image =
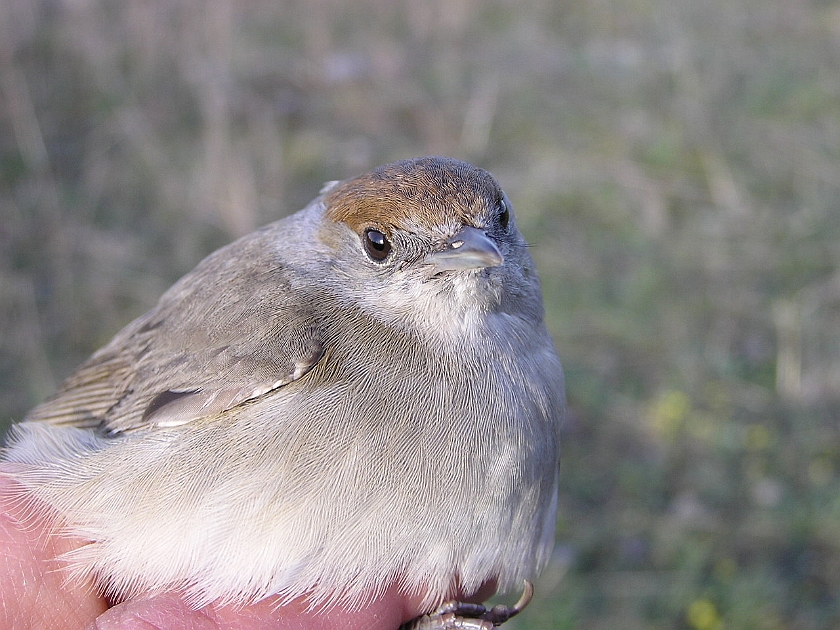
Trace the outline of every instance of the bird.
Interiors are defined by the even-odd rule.
[[[20,499],[61,525],[54,531],[82,538],[86,543],[61,557],[70,576],[92,579],[113,601],[175,590],[196,608],[214,602],[241,606],[275,595],[283,603],[303,597],[311,607],[359,608],[393,586],[420,597],[429,611],[459,593],[473,593],[489,582],[506,591],[535,576],[548,560],[555,541],[560,430],[565,406],[563,370],[545,321],[539,278],[507,196],[490,172],[457,159],[433,156],[397,161],[343,181],[329,182],[305,208],[248,234],[209,255],[161,296],[156,306],[126,326],[64,381],[57,392],[11,428],[1,459],[12,463]]]

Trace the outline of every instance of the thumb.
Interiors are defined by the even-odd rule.
[[[210,605],[197,610],[190,607],[177,594],[171,593],[127,601],[111,608],[97,618],[87,630],[327,630],[396,630],[402,622],[413,617],[417,612],[407,610],[405,598],[394,590],[361,610],[351,612],[335,608],[324,611],[309,611],[305,603],[297,601],[280,607],[275,600],[269,599],[244,607]]]

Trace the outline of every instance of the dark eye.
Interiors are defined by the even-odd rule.
[[[499,223],[502,228],[507,228],[510,220],[510,211],[507,203],[504,198],[499,201]]]
[[[364,231],[363,239],[364,247],[367,254],[375,261],[382,261],[386,259],[392,248],[391,244],[385,234],[378,230],[374,229],[368,229]]]

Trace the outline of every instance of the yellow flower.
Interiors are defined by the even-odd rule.
[[[696,630],[718,630],[723,627],[722,620],[713,602],[707,599],[698,599],[691,603],[687,612],[687,619],[692,628]]]

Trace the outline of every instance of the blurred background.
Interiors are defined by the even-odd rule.
[[[621,0],[553,1],[405,0],[177,1],[36,0],[0,3],[0,430],[54,390],[59,381],[210,251],[244,233],[302,207],[326,180],[345,178],[394,159],[440,153],[475,162],[493,172],[507,190],[541,272],[550,327],[567,370],[569,411],[565,434],[557,550],[530,608],[510,627],[578,629],[810,629],[840,627],[840,3],[836,0]]]

